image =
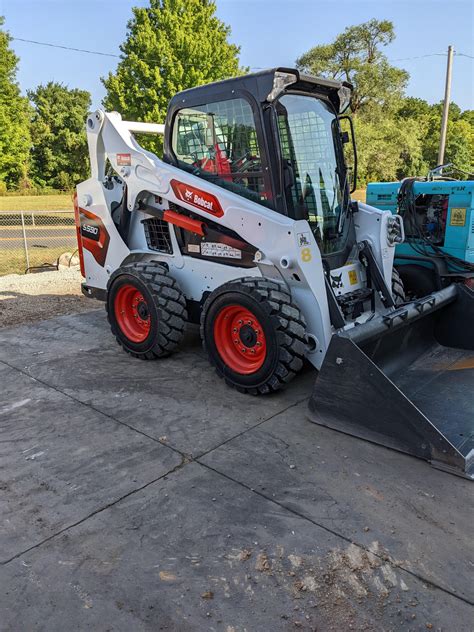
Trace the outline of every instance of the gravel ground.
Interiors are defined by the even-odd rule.
[[[81,284],[82,278],[79,269],[67,268],[62,270],[22,275],[8,275],[0,277],[0,328],[8,327],[37,321],[60,315],[86,311],[103,307],[101,302],[84,297],[81,292]]]

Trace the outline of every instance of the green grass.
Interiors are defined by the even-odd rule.
[[[17,211],[22,210],[26,211],[65,210],[73,209],[72,195],[68,193],[64,194],[29,196],[6,196],[0,197],[0,211]]]
[[[72,194],[57,194],[55,195],[23,196],[12,196],[0,197],[0,211],[6,211],[10,210],[14,211],[21,210],[27,211],[66,210],[73,209]],[[360,201],[365,202],[365,189],[358,189],[352,195],[353,199]]]
[[[0,250],[0,276],[11,274],[24,274],[27,266],[24,251],[21,247],[20,249],[4,250]],[[55,264],[59,256],[65,252],[72,252],[76,248],[68,247],[64,245],[59,247],[38,248],[29,248],[29,261],[30,267],[40,266],[45,263]]]

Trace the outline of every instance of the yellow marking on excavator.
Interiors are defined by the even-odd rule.
[[[351,285],[354,285],[358,283],[357,273],[356,270],[351,270],[348,272],[349,280]]]

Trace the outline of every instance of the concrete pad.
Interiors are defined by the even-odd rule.
[[[69,315],[41,321],[15,328],[0,329],[0,361],[4,361],[11,365],[22,369],[35,363],[58,358],[73,358],[77,351],[98,348],[113,348],[116,344],[112,336],[104,336],[104,328],[106,317],[103,308],[82,314]]]
[[[191,329],[180,349],[169,358],[148,362],[134,358],[122,351],[112,338],[104,314],[93,313],[85,324],[83,316],[78,316],[75,321],[60,319],[50,321],[54,333],[48,334],[48,344],[37,343],[35,348],[44,348],[48,355],[29,360],[25,355],[15,362],[30,375],[157,439],[162,440],[181,451],[194,456],[204,453],[236,435],[282,411],[309,396],[316,372],[309,368],[296,378],[290,388],[262,399],[241,394],[230,388],[217,376],[204,355],[196,329]],[[85,329],[91,327],[92,341],[88,340]],[[50,340],[49,336],[63,341],[62,346]],[[14,332],[14,338],[22,335],[22,328]],[[63,355],[60,347],[65,347],[69,350]]]
[[[0,363],[0,514],[2,518],[0,529],[0,560],[7,560],[135,490],[165,474],[181,463],[181,456],[168,448],[121,425],[18,372]]]
[[[380,547],[395,564],[474,602],[474,585],[472,581],[472,565],[474,557],[472,534],[472,482],[434,469],[425,462],[311,423],[306,417],[306,403],[281,414],[205,456],[203,462],[271,498],[333,532],[337,533],[366,548]]]
[[[473,610],[453,596],[427,586],[414,577],[390,565],[213,472],[193,463],[123,500],[2,568],[0,606],[3,630],[126,630],[221,630],[226,632],[307,630],[445,630],[468,631]]]

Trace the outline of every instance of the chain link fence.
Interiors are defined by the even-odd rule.
[[[62,257],[61,262],[69,262],[71,254],[77,254],[77,242],[73,210],[49,211],[6,211],[0,210],[0,276],[14,273],[21,274],[41,268],[47,268],[54,269],[58,267],[58,258],[68,252],[67,257]]]

